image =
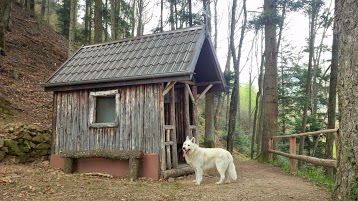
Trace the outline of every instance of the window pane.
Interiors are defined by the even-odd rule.
[[[115,108],[115,96],[104,97],[98,96],[96,98],[96,123],[111,123],[115,122],[115,113],[116,115]]]

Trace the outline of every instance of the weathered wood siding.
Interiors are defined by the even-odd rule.
[[[59,154],[60,151],[79,150],[94,150],[98,149],[121,150],[140,150],[146,153],[159,153],[160,147],[160,138],[163,128],[160,116],[160,97],[163,89],[162,84],[147,84],[149,85],[126,86],[127,87],[101,89],[58,92],[54,92],[54,109],[56,114],[55,127],[56,132],[55,139],[55,153]],[[117,89],[120,95],[120,104],[118,114],[118,126],[113,128],[95,128],[89,127],[89,95],[91,91],[103,91]]]

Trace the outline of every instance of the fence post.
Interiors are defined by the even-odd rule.
[[[296,137],[290,137],[290,154],[295,155],[296,155]],[[292,172],[296,172],[296,159],[290,158],[290,171]]]
[[[274,149],[273,142],[273,138],[270,138],[269,143],[269,150],[272,149],[273,150]],[[269,152],[268,153],[268,157],[269,161],[272,161],[273,159],[273,153]]]

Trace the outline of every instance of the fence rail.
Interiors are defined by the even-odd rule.
[[[296,159],[299,160],[305,161],[316,165],[335,168],[336,166],[336,160],[330,159],[320,159],[320,158],[303,155],[297,155],[296,152],[296,138],[299,137],[311,136],[315,135],[326,134],[330,135],[332,134],[336,134],[336,140],[339,136],[339,132],[338,129],[330,129],[326,130],[323,130],[319,131],[309,132],[297,134],[288,135],[276,136],[271,137],[269,143],[269,150],[268,148],[269,156],[269,160],[273,160],[273,154],[276,154],[291,158],[290,159],[290,171],[295,173],[296,169]],[[275,140],[281,138],[289,138],[290,147],[289,148],[289,153],[282,152],[277,150],[275,150],[274,141]]]

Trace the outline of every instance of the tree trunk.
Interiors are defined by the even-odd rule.
[[[138,0],[138,19],[137,32],[137,36],[143,35],[143,0]]]
[[[117,12],[118,8],[115,6],[117,5],[116,2],[118,0],[110,0],[111,8],[110,14],[111,26],[111,36],[112,40],[116,40],[118,36],[118,28],[117,19],[116,21],[117,17]]]
[[[336,24],[336,19],[334,20],[333,31],[332,53],[331,67],[330,78],[329,92],[328,109],[328,129],[332,129],[335,128],[335,124],[336,120],[335,116],[336,114],[336,92],[337,84],[338,62],[338,36]],[[327,135],[326,145],[325,158],[328,159],[332,159],[333,157],[333,153],[334,135]],[[333,168],[325,168],[325,173],[326,177],[333,178]]]
[[[266,20],[268,21],[265,25],[265,68],[263,96],[263,115],[264,119],[263,123],[261,148],[260,159],[264,161],[268,160],[269,139],[273,136],[277,134],[278,102],[277,87],[277,59],[276,24],[270,21],[272,20]],[[276,7],[275,0],[264,0],[264,12],[272,15],[277,12]]]
[[[309,106],[311,103],[311,91],[312,71],[312,64],[314,53],[315,32],[315,21],[317,14],[317,6],[315,2],[314,3],[313,1],[311,6],[312,10],[310,20],[309,44],[309,58],[307,74],[306,86],[305,93],[306,98],[304,105],[303,112],[301,129],[301,133],[305,133],[306,129],[308,114],[308,110]],[[304,146],[305,138],[304,136],[300,137],[299,151],[299,155],[303,155]],[[302,161],[298,159],[298,168],[302,168]]]
[[[91,30],[90,26],[91,16],[91,8],[90,10],[92,0],[86,0],[84,22],[85,23],[84,30],[84,36],[82,40],[84,45],[87,45],[91,43],[90,30]]]
[[[212,93],[207,93],[205,96],[205,129],[204,146],[210,148],[215,147],[215,128],[214,124],[215,120],[214,115],[215,115],[215,111],[214,94]],[[211,24],[210,21],[211,23],[210,15],[205,15],[204,19],[207,24]],[[211,31],[211,26],[208,26],[208,29],[210,33]],[[206,1],[207,0],[202,1],[205,3]],[[210,7],[207,8],[210,10]],[[191,6],[190,5],[189,10]]]
[[[171,30],[175,30],[174,15],[174,6],[172,1],[170,1],[170,14],[169,19]]]
[[[69,31],[69,35],[68,40],[69,38],[69,44],[68,57],[70,57],[74,54],[76,50],[75,43],[76,28],[77,16],[77,0],[71,0],[70,9],[70,22]]]
[[[358,2],[355,0],[339,0],[341,1],[336,1],[337,23],[339,42],[338,92],[339,110],[341,114],[337,153],[337,172],[335,180],[335,188],[333,194],[333,200],[358,200],[358,120],[358,70],[357,66],[358,62],[358,55],[357,51],[358,47],[358,23],[357,18]]]
[[[44,20],[45,20],[45,15],[46,5],[46,1],[48,0],[41,0],[41,19]]]
[[[164,0],[161,0],[161,5],[160,3],[161,7],[160,22],[160,32],[163,32],[163,16],[164,4]]]
[[[243,24],[241,28],[240,38],[237,57],[236,52],[234,40],[236,21],[236,12],[237,0],[233,1],[232,11],[231,26],[230,39],[230,43],[231,51],[233,59],[235,76],[234,81],[234,85],[232,91],[231,99],[230,104],[229,119],[228,130],[227,149],[229,152],[233,152],[234,137],[238,115],[238,110],[240,106],[239,103],[239,86],[240,68],[239,70],[240,64],[242,47],[246,28],[247,19],[246,0],[243,0],[243,10],[244,15]]]
[[[102,34],[103,30],[102,23],[102,0],[95,0],[95,4],[94,21],[94,43],[98,43],[102,42]]]
[[[0,20],[0,53],[1,55],[5,55],[6,45],[5,34],[7,29],[9,29],[10,15],[11,1],[9,0],[1,0],[0,5],[0,15],[1,13]]]
[[[192,21],[192,4],[191,0],[188,0],[189,12],[189,26],[192,27],[193,26]],[[206,0],[203,0],[204,3]],[[204,8],[205,10],[205,7]]]

